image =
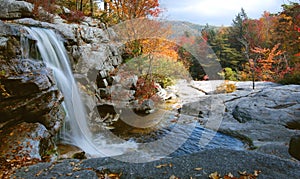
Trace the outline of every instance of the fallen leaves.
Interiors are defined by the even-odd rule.
[[[15,156],[15,158],[11,159],[0,158],[0,178],[7,179],[5,178],[9,178],[14,174],[16,170],[26,166],[32,165],[37,163],[41,161],[37,159],[32,159],[29,157],[25,157]],[[25,172],[27,172],[30,170],[27,168],[25,168]]]
[[[172,175],[172,177],[171,175],[169,179],[180,179],[174,175]]]
[[[200,168],[194,168],[195,171],[201,171],[203,169],[199,167]]]
[[[221,175],[217,172],[211,173],[209,176],[210,179],[257,179],[258,175],[262,172],[258,170],[255,170],[253,174],[250,174],[245,171],[242,172],[240,171],[237,173],[241,176],[237,177],[233,177],[235,176],[231,173],[228,174],[223,177],[221,177]]]
[[[209,176],[210,179],[220,179],[220,174],[219,176],[218,172],[213,172],[215,173],[211,173]]]
[[[154,167],[156,168],[160,168],[167,167],[171,167],[169,168],[173,167],[173,164],[171,163],[167,164],[161,164]]]

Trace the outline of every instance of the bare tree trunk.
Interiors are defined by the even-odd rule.
[[[94,6],[93,8],[94,3],[93,5],[93,0],[90,0],[90,8],[91,16],[93,16],[94,12]]]
[[[76,0],[75,2],[76,10],[80,9],[78,8],[79,6],[79,0]]]
[[[80,3],[80,10],[82,13],[83,9],[83,0],[81,0]]]
[[[107,14],[108,12],[108,4],[105,0],[104,2],[104,10]]]

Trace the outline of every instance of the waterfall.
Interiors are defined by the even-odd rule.
[[[41,57],[47,66],[53,70],[57,85],[60,90],[64,96],[64,100],[63,104],[65,108],[66,112],[66,117],[67,129],[62,131],[63,134],[62,137],[63,142],[68,143],[75,145],[79,147],[86,152],[92,155],[99,155],[100,152],[97,148],[92,141],[92,135],[88,126],[86,112],[82,102],[80,94],[70,66],[68,56],[64,46],[62,42],[58,40],[57,36],[52,30],[48,29],[36,28],[32,27],[32,28],[25,27],[26,31],[37,41],[37,47],[39,51]],[[28,42],[24,41],[24,38],[21,38],[21,42],[23,46],[22,51],[26,53],[22,56],[29,56],[28,47]]]
[[[36,40],[36,45],[31,48],[27,37],[23,35],[21,37],[21,49],[23,58],[29,58],[31,57],[43,60],[47,66],[53,70],[57,86],[64,96],[64,102],[61,104],[65,107],[66,115],[65,123],[60,137],[64,143],[68,143],[77,146],[91,156],[95,157],[114,156],[124,154],[129,150],[136,149],[137,145],[135,142],[125,141],[116,137],[109,132],[105,131],[96,135],[91,133],[88,123],[87,115],[75,80],[71,68],[66,50],[61,40],[59,40],[58,36],[53,30],[33,27],[24,27],[31,37]],[[31,54],[33,50],[35,54]]]

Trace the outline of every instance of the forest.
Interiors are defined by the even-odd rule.
[[[172,59],[180,66],[184,65],[189,71],[193,79],[201,80],[209,78],[203,70],[191,53],[186,50],[191,46],[197,46],[195,50],[200,52],[209,48],[213,50],[209,52],[214,54],[206,54],[208,59],[210,56],[214,55],[218,58],[210,60],[216,60],[220,63],[223,69],[219,74],[227,80],[242,81],[252,80],[257,81],[270,81],[279,82],[283,84],[299,84],[300,80],[299,68],[300,56],[300,5],[296,3],[283,4],[281,12],[274,14],[265,11],[259,19],[250,19],[244,9],[233,18],[232,25],[228,27],[215,27],[208,24],[203,28],[198,36],[191,35],[187,31],[180,39],[180,43],[176,43],[166,40],[172,33],[172,29],[163,23],[154,22],[165,11],[161,8],[158,0],[141,1],[137,0],[120,0],[86,1],[82,0],[64,1],[47,0],[39,1],[27,0],[36,4],[34,14],[37,19],[50,21],[54,19],[47,13],[41,14],[38,8],[42,7],[51,13],[55,12],[70,23],[79,22],[86,16],[97,18],[109,26],[113,26],[124,21],[141,18],[145,18],[151,20],[152,31],[147,28],[141,28],[140,33],[146,34],[150,37],[154,35],[156,31],[160,31],[165,36],[158,39],[138,39],[126,44],[126,49],[124,55],[124,60],[144,56],[149,59],[149,54],[163,55],[165,57],[160,59]],[[155,81],[169,81],[160,76]],[[69,10],[63,9],[59,7],[64,7]],[[126,34],[132,36],[137,34]]]

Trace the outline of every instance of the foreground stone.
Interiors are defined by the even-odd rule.
[[[4,155],[6,160],[11,160],[15,159],[20,160],[28,156],[30,159],[37,159],[41,160],[45,157],[54,153],[55,149],[55,144],[50,133],[48,131],[44,126],[38,123],[27,123],[23,122],[23,123],[17,125],[0,132],[1,140],[2,145],[0,146],[1,156]],[[29,133],[30,130],[30,135]]]
[[[250,89],[252,88],[251,82],[237,82],[236,84],[238,89],[236,92],[228,94],[215,94],[198,97],[197,101],[184,104],[181,111],[185,114],[198,117],[199,121],[203,122],[205,127],[210,128],[240,139],[249,145],[249,148],[254,149],[259,152],[270,154],[289,159],[293,157],[288,153],[289,147],[289,142],[292,136],[299,135],[300,131],[299,130],[295,130],[300,120],[300,85],[281,85],[273,83],[266,83],[258,82],[255,90]],[[197,87],[206,90],[204,84],[202,87],[200,82]]]
[[[207,178],[211,173],[218,172],[223,176],[231,172],[235,176],[239,176],[237,172],[243,172],[252,173],[256,170],[261,171],[258,178],[299,178],[300,176],[299,164],[291,161],[272,156],[249,151],[238,151],[223,149],[212,149],[190,155],[171,159],[169,158],[147,163],[141,163],[137,164],[131,163],[126,163],[110,158],[99,158],[84,160],[64,160],[55,164],[47,163],[42,163],[19,170],[14,176],[24,178],[82,178],[97,179],[100,174],[110,173],[121,174],[121,178],[166,178],[168,179],[173,175],[180,178]]]

